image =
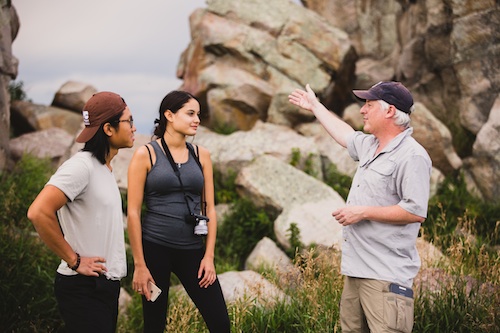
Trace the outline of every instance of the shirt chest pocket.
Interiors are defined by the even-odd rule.
[[[377,163],[375,162],[368,166],[366,181],[369,188],[374,196],[379,196],[383,195],[392,194],[396,192],[395,180],[394,182],[395,177],[396,163],[389,161],[384,161],[384,163]]]

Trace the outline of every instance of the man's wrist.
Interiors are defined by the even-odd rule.
[[[71,264],[67,263],[67,266],[71,269],[75,271],[77,270],[79,266],[81,261],[81,257],[79,253],[75,252],[77,257],[76,259],[76,263],[73,265],[69,265]]]

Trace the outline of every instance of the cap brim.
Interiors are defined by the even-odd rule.
[[[81,143],[85,143],[91,139],[97,132],[99,128],[98,126],[94,127],[85,127],[82,131],[78,136],[75,141]]]
[[[353,90],[353,94],[358,98],[362,100],[376,100],[380,99],[380,98],[367,90]]]

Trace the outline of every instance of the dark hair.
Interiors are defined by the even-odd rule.
[[[111,123],[109,124],[117,130],[120,124],[118,121],[121,117],[123,115],[123,111],[118,114],[112,117],[100,125],[99,129],[96,133],[90,140],[86,142],[84,148],[81,150],[91,152],[93,156],[97,158],[102,164],[106,164],[106,158],[109,154],[110,150],[109,137],[104,132],[103,128],[106,123]]]
[[[189,100],[194,99],[199,103],[198,99],[190,93],[183,91],[174,90],[168,93],[163,99],[160,105],[159,110],[159,118],[155,119],[155,123],[154,136],[158,137],[162,137],[166,130],[167,122],[166,118],[164,114],[166,110],[170,110],[174,114],[186,104]]]

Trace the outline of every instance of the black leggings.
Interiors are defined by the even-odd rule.
[[[210,332],[215,333],[223,333],[230,332],[230,323],[226,305],[218,279],[208,288],[201,288],[199,285],[199,280],[197,276],[200,264],[204,254],[204,249],[188,250],[173,249],[143,240],[143,247],[146,264],[156,283],[162,292],[155,302],[147,302],[144,296],[142,300],[143,306],[144,328],[144,333],[164,332],[166,326],[166,322],[168,301],[168,293],[170,285],[170,277],[172,272],[177,276],[183,285],[186,291],[197,307],[203,317]]]

